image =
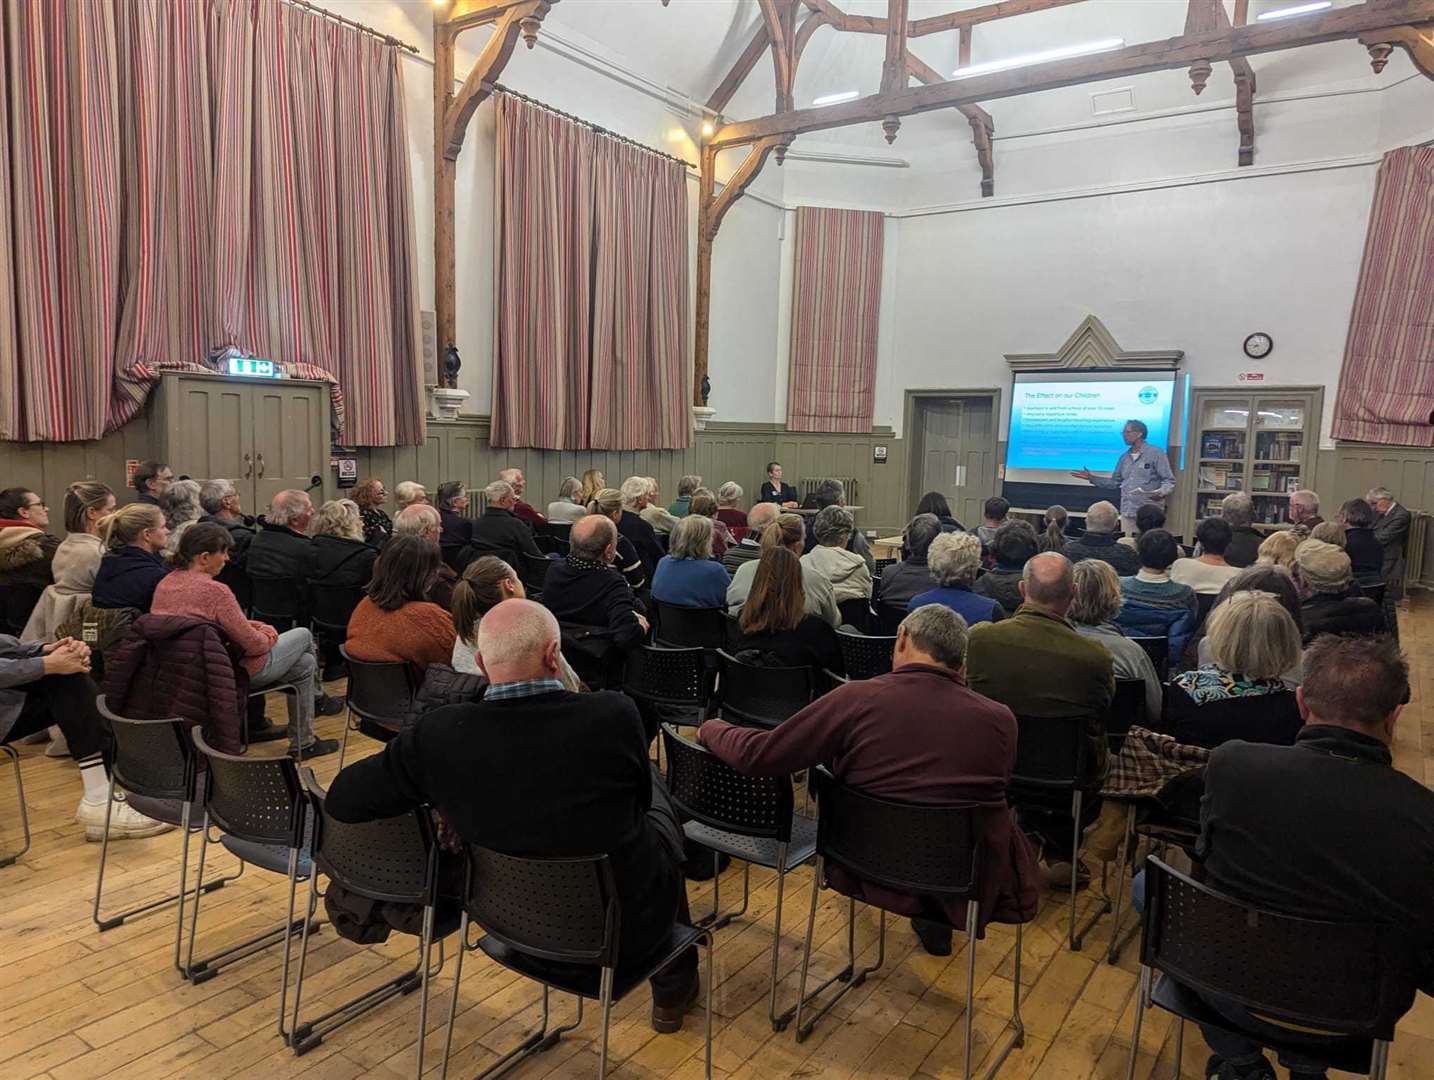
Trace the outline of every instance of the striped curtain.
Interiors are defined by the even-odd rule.
[[[496,105],[495,356],[492,415],[492,445],[572,450],[684,448],[689,445],[687,322],[687,194],[682,164],[597,133],[539,106],[499,93]]]
[[[799,207],[796,212],[795,247],[787,426],[792,431],[869,432],[873,420],[883,251],[883,221],[881,213],[808,207]]]
[[[1405,147],[1386,153],[1378,171],[1363,259],[1350,322],[1332,425],[1333,438],[1421,447],[1434,446],[1434,147]]]
[[[0,64],[0,237],[0,438],[63,441],[95,438],[137,416],[161,369],[208,370],[234,353],[274,358],[293,376],[331,382],[336,438],[353,445],[416,444],[424,438],[415,253],[403,94],[397,51],[373,38],[278,2],[251,0],[70,0],[14,0],[4,6]]]

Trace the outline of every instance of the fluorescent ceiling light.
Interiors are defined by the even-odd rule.
[[[830,105],[853,100],[860,96],[860,90],[851,90],[819,96],[813,99],[812,104],[815,107]]]
[[[1124,47],[1124,38],[1107,38],[1075,45],[1060,47],[972,65],[957,69],[953,74],[954,78],[964,78],[1032,65],[1115,50]]]
[[[1267,11],[1257,15],[1257,21],[1268,21],[1303,15],[1325,10],[1332,7],[1332,0],[1315,0],[1315,2],[1304,3],[1293,6]]]

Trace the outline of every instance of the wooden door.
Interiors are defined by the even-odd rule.
[[[995,489],[994,409],[990,397],[922,398],[917,405],[916,444],[921,455],[917,472],[919,487],[916,497],[929,491],[938,491],[947,498],[954,516],[968,528],[973,528],[981,522],[983,502]]]
[[[329,469],[329,449],[327,435],[329,428],[327,388],[321,385],[293,385],[277,381],[271,384],[252,385],[248,388],[253,399],[253,423],[252,436],[255,459],[255,512],[265,511],[276,492],[287,489],[307,490],[312,475],[327,476]],[[321,501],[323,492],[315,491],[312,496]]]
[[[252,444],[253,408],[250,386],[238,383],[229,384],[220,380],[179,378],[174,385],[176,400],[169,403],[168,414],[171,429],[168,450],[170,464],[176,475],[185,474],[198,478],[220,478],[233,480],[246,510],[253,513],[256,470]]]

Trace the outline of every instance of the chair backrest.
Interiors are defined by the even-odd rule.
[[[773,839],[785,843],[790,840],[794,807],[791,779],[785,775],[764,777],[743,775],[701,746],[684,738],[671,725],[663,724],[662,731],[668,765],[667,783],[671,797],[682,815],[714,828],[746,836]]]
[[[545,555],[536,556],[526,552],[519,552],[519,565],[516,569],[525,586],[531,591],[541,592],[544,586],[547,574],[554,562]]]
[[[1387,585],[1383,582],[1375,584],[1366,584],[1360,586],[1364,597],[1372,600],[1377,604],[1382,605],[1386,591]]]
[[[686,608],[653,600],[652,605],[656,623],[654,640],[660,644],[672,647],[699,647],[707,649],[720,649],[728,643],[728,625],[725,608]]]
[[[837,605],[840,619],[842,624],[853,628],[862,633],[866,633],[870,627],[873,617],[870,602],[866,597],[853,597],[839,601]]]
[[[626,651],[622,688],[629,696],[662,704],[693,706],[706,706],[712,694],[715,672],[707,662],[707,652],[700,648],[667,648],[645,645]]]
[[[545,534],[566,545],[570,539],[571,523],[563,523],[550,521],[539,527],[539,535]]]
[[[1292,1024],[1359,1037],[1392,1040],[1395,1024],[1412,1000],[1416,981],[1408,941],[1390,927],[1377,924],[1318,921],[1277,913],[1239,901],[1170,867],[1153,856],[1146,861],[1146,907],[1141,962],[1201,994],[1212,993],[1230,997],[1256,1013]]]
[[[546,859],[514,857],[470,844],[467,851],[468,861],[465,907],[471,919],[499,941],[526,954],[558,962],[615,967],[617,963],[619,907],[614,876],[607,855]]]
[[[196,777],[195,755],[187,731],[189,724],[181,718],[142,720],[119,716],[108,707],[106,695],[100,694],[95,701],[98,711],[109,723],[113,735],[111,767],[116,783],[129,793],[155,799],[190,801],[194,798]]]
[[[1215,601],[1219,597],[1215,593],[1196,593],[1197,609],[1197,627],[1203,626]]]
[[[888,636],[894,638],[901,622],[908,613],[906,603],[891,603],[882,598],[875,603],[874,608],[876,615],[875,624],[876,636]]]
[[[31,614],[38,603],[46,587],[40,584],[20,584],[0,587],[0,631],[15,636],[20,636]]]
[[[311,580],[308,585],[311,616],[314,622],[324,628],[333,631],[345,632],[351,615],[366,593],[362,586],[322,584]]]
[[[253,615],[262,622],[288,621],[291,625],[298,617],[304,584],[296,578],[263,576],[250,573]]]
[[[824,860],[836,862],[864,880],[905,893],[950,898],[972,897],[977,886],[977,855],[981,834],[976,803],[966,803],[938,806],[899,802],[873,796],[842,784],[823,766],[814,770],[814,783],[819,810],[817,852]]]
[[[718,652],[718,694],[724,719],[753,726],[774,727],[809,704],[815,696],[815,676],[810,667],[765,667],[744,663],[719,648]]]
[[[1128,639],[1141,646],[1150,658],[1160,680],[1165,681],[1168,675],[1169,645],[1169,637],[1161,636],[1132,636]]]
[[[205,740],[201,729],[195,726],[189,733],[200,754],[207,760],[208,776],[205,791],[205,808],[212,823],[234,837],[258,843],[298,847],[302,838],[307,806],[303,796],[295,761],[285,756],[268,757],[226,754],[213,749]]]
[[[887,673],[892,670],[895,635],[872,636],[852,633],[839,628],[837,637],[848,679],[864,679]]]
[[[416,690],[413,685],[408,663],[402,662],[376,662],[357,660],[341,644],[340,651],[348,667],[348,706],[360,717],[384,727],[398,728],[411,709]]]
[[[1085,774],[1088,751],[1085,737],[1086,721],[1069,717],[1047,718],[1019,716],[1017,754],[1012,776],[1013,785],[1039,788],[1073,790]]]
[[[1110,708],[1106,725],[1106,733],[1110,754],[1119,754],[1132,725],[1145,719],[1145,680],[1116,678],[1115,692]]]
[[[896,558],[876,558],[874,561],[873,578],[879,578],[886,568],[896,564],[900,560]]]
[[[314,824],[312,855],[320,871],[347,890],[379,902],[423,904],[430,903],[436,875],[437,848],[427,809],[420,808],[395,817],[354,824],[339,822],[326,813],[325,792],[311,769],[304,769],[303,784]]]

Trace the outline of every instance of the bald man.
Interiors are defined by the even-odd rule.
[[[721,561],[730,575],[734,575],[742,564],[759,558],[761,553],[760,545],[762,534],[769,525],[773,523],[781,512],[781,508],[776,502],[764,501],[755,504],[747,513],[747,530],[740,542],[730,546]]]
[[[572,693],[559,682],[560,632],[553,615],[535,602],[510,598],[491,609],[479,624],[477,660],[491,682],[481,701],[436,709],[387,744],[382,753],[346,767],[334,780],[326,800],[328,811],[341,822],[363,822],[392,817],[425,805],[438,809],[465,841],[516,856],[553,858],[604,853],[610,857],[621,907],[620,959],[639,964],[669,937],[674,923],[690,921],[681,865],[682,833],[660,777],[650,765],[641,721],[633,700],[618,692]],[[695,950],[690,950],[652,978],[654,1030],[664,1033],[679,1030],[687,1008],[696,1000],[699,983]]]
[[[1009,707],[1018,718],[1067,719],[1084,731],[1087,751],[1081,786],[1089,795],[1084,801],[1083,825],[1098,813],[1099,800],[1093,796],[1106,770],[1105,720],[1114,692],[1113,664],[1109,652],[1098,642],[1079,634],[1065,616],[1074,596],[1072,564],[1063,554],[1042,553],[1026,562],[1019,588],[1024,601],[1013,616],[997,623],[982,623],[972,629],[967,657],[970,688]],[[1073,824],[1067,795],[1061,797],[1062,806],[1050,810],[1020,806],[1024,826],[1041,837],[1051,884],[1068,883]]]
[[[514,516],[533,528],[546,523],[544,515],[522,499],[526,486],[526,481],[522,469],[509,467],[501,470],[496,478],[507,483],[513,489],[514,503],[511,509]]]
[[[542,602],[561,623],[593,628],[592,637],[607,640],[624,649],[641,644],[649,628],[643,607],[614,563],[617,553],[618,528],[609,517],[594,514],[583,517],[572,525],[569,538],[570,550],[566,558],[555,561],[548,571],[542,594]],[[586,681],[589,674],[575,658],[575,665]]]

